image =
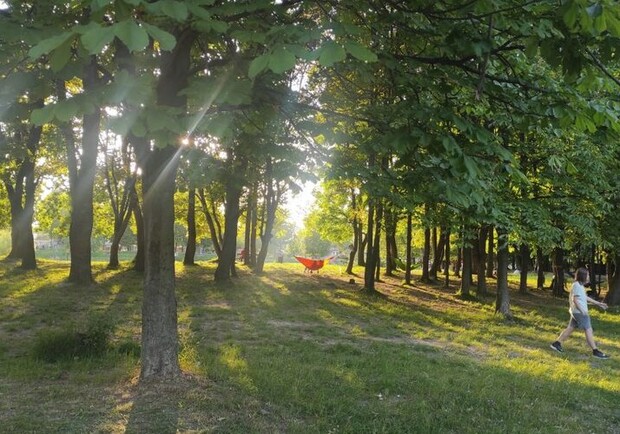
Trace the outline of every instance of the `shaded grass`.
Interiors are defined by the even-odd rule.
[[[240,267],[240,277],[225,285],[214,284],[212,263],[193,267],[178,266],[177,291],[181,364],[186,375],[174,384],[138,384],[141,298],[141,278],[130,270],[106,271],[103,264],[96,264],[96,286],[78,287],[63,283],[68,271],[67,264],[43,261],[38,271],[24,273],[2,263],[0,274],[0,432],[296,432],[303,433],[440,432],[469,433],[542,432],[619,432],[620,348],[617,339],[620,323],[618,313],[593,311],[594,332],[602,348],[616,357],[605,362],[590,358],[582,335],[577,334],[567,342],[562,356],[552,352],[547,347],[567,321],[566,300],[553,299],[548,292],[512,293],[515,321],[509,322],[494,314],[494,298],[463,300],[455,296],[457,283],[448,291],[437,285],[400,286],[401,278],[387,279],[377,286],[382,296],[371,296],[360,290],[360,282],[351,285],[339,266],[331,265],[319,274],[305,275],[297,264],[269,264],[265,274],[257,277]],[[33,358],[32,346],[41,330],[83,327],[91,317],[103,317],[113,325],[110,349],[99,357],[48,363]]]

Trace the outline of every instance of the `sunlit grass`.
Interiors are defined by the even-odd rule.
[[[620,314],[592,310],[596,339],[614,358],[606,361],[591,359],[583,335],[576,332],[566,344],[564,355],[547,349],[568,320],[566,299],[553,299],[548,291],[511,292],[514,321],[507,321],[494,312],[493,280],[489,281],[490,296],[482,299],[463,300],[456,296],[457,281],[449,291],[442,284],[401,287],[402,275],[376,285],[382,296],[373,296],[361,291],[361,269],[356,269],[356,283],[351,284],[341,265],[331,263],[318,274],[304,274],[301,264],[267,264],[265,275],[255,276],[245,267],[239,266],[240,277],[225,285],[213,283],[214,264],[205,262],[190,268],[177,263],[177,288],[180,366],[187,375],[174,384],[138,385],[141,300],[141,276],[128,269],[106,271],[104,262],[95,264],[95,285],[81,287],[65,283],[68,264],[43,260],[38,271],[24,272],[7,263],[0,265],[0,396],[11,396],[11,400],[0,400],[0,432],[298,432],[309,433],[420,432],[498,433],[513,432],[617,432],[620,416],[616,402],[620,393]],[[109,351],[97,357],[48,363],[33,358],[32,347],[41,330],[81,329],[94,316],[105,316],[113,325]]]

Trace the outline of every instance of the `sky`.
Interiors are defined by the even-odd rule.
[[[289,219],[295,226],[297,230],[301,229],[303,227],[304,221],[315,201],[313,194],[313,190],[316,185],[315,183],[307,182],[303,187],[302,191],[297,196],[289,197],[285,206],[289,213]]]

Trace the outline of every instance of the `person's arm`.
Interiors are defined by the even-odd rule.
[[[606,303],[595,300],[588,296],[586,296],[587,301],[590,305],[591,304],[595,305],[603,309],[607,309],[608,305]]]

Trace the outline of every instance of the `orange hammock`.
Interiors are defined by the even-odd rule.
[[[293,257],[306,267],[305,268],[304,272],[308,272],[317,271],[327,264],[330,260],[334,258],[334,256],[327,257],[322,259],[314,259],[297,256]]]

